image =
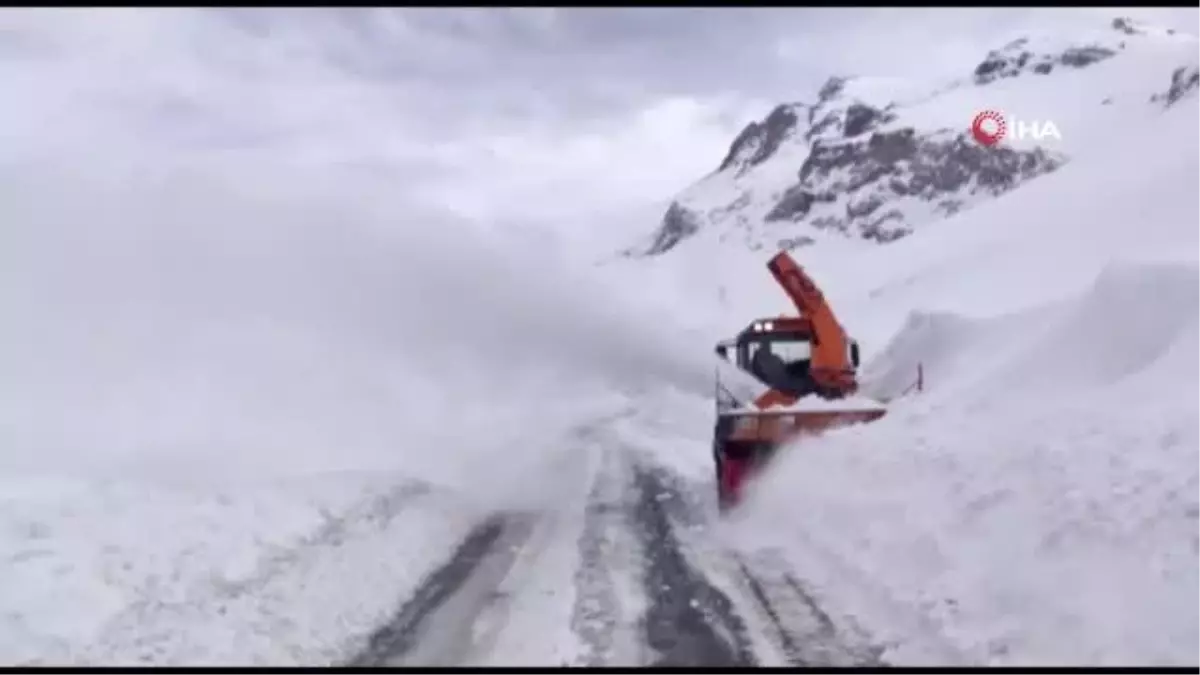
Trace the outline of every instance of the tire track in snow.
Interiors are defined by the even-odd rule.
[[[570,608],[570,628],[586,649],[579,664],[591,667],[617,665],[750,667],[784,658],[794,666],[879,665],[878,655],[853,633],[839,628],[789,570],[739,555],[716,544],[698,546],[685,535],[707,531],[714,523],[702,491],[710,485],[692,485],[669,469],[649,463],[605,433],[594,430],[599,441],[597,469],[590,473],[582,520],[549,537],[574,537],[580,563],[572,578],[576,598]],[[364,649],[345,664],[351,666],[456,665],[475,649],[478,618],[489,611],[519,557],[529,558],[527,574],[538,574],[539,556],[531,549],[531,534],[550,525],[545,514],[500,512],[475,525],[441,566],[428,575],[391,618],[371,634]],[[618,588],[617,571],[632,567],[636,595],[645,597],[631,600]]]
[[[749,651],[752,637],[760,638],[759,647],[770,645],[792,666],[882,666],[879,656],[882,650],[851,624],[840,625],[822,607],[789,567],[749,558],[718,543],[703,542],[702,546],[687,546],[694,567],[703,567],[696,572],[710,585],[719,581],[732,605],[725,619],[717,621],[716,626],[734,627],[734,634]],[[702,491],[712,489],[711,484],[697,484],[682,477],[667,467],[643,464],[641,471],[655,480],[660,488],[659,501],[672,528],[685,528],[708,535],[715,523]],[[766,653],[754,653],[758,659],[766,658]]]
[[[495,600],[494,591],[507,573],[516,553],[532,530],[533,518],[525,514],[499,513],[484,520],[468,533],[448,560],[430,574],[403,604],[395,616],[370,635],[365,648],[344,665],[351,667],[365,667],[416,664],[429,665],[454,662],[469,649],[474,620],[485,606]]]
[[[574,577],[576,596],[570,625],[588,651],[583,660],[586,665],[616,665],[614,661],[647,661],[656,666],[695,665],[755,665],[758,661],[732,601],[689,563],[676,537],[666,501],[684,503],[677,489],[669,486],[665,478],[626,460],[621,448],[603,448],[604,460],[592,483],[581,530],[576,535],[581,564]],[[425,578],[391,619],[371,634],[364,649],[345,664],[350,666],[453,665],[472,649],[474,625],[511,569],[512,562],[539,520],[529,515],[502,513],[486,519],[471,530],[444,563]],[[640,578],[647,606],[637,625],[653,655],[647,659],[635,656],[620,631],[633,621],[624,615],[630,604],[622,605],[612,574],[612,566],[631,563],[642,568]]]
[[[580,563],[574,577],[576,596],[572,609],[571,628],[584,644],[583,666],[592,667],[605,666],[614,660],[614,637],[620,617],[621,609],[614,581],[610,572],[619,532],[624,526],[619,493],[615,496],[610,492],[620,488],[615,482],[611,473],[610,450],[599,447],[602,458],[585,506],[583,527],[576,544]]]
[[[664,502],[686,503],[682,494],[661,475],[660,470],[633,464],[633,478],[636,494],[632,515],[636,530],[641,537],[646,558],[644,585],[650,604],[643,619],[648,646],[659,654],[652,666],[758,666],[746,625],[729,597],[710,582],[702,572],[690,564],[682,550]]]
[[[740,556],[736,556],[742,577],[756,603],[769,620],[775,639],[793,666],[806,667],[876,667],[886,665],[879,658],[881,650],[869,644],[861,635],[847,626],[839,627],[833,619],[817,602],[805,586],[790,572],[774,573],[758,567]]]
[[[580,561],[569,578],[576,597],[568,607],[569,627],[585,648],[584,662],[597,666],[613,661],[615,651],[629,652],[628,640],[618,633],[621,609],[611,569],[623,552],[609,512],[620,509],[620,496],[613,502],[613,488],[620,489],[607,470],[611,452],[593,442],[612,420],[629,415],[627,411],[580,427],[571,436],[573,441],[591,445],[584,454],[594,459],[594,468],[584,468],[585,477],[572,494],[585,493],[581,501],[564,493],[563,502],[552,505],[554,511],[522,514],[498,513],[473,528],[443,565],[427,576],[393,616],[368,638],[366,647],[346,663],[353,666],[388,665],[465,665],[486,659],[497,638],[503,639],[505,615],[519,600],[512,593],[537,592],[526,580],[544,567],[553,576],[555,540],[573,547]],[[570,493],[572,469],[568,465],[559,476]],[[560,508],[579,509],[575,517],[556,511]]]
[[[801,651],[796,641],[785,627],[783,621],[771,602],[762,584],[745,566],[740,565],[745,579],[755,599],[766,614],[775,633],[774,637],[788,658],[791,664],[801,666],[808,665],[801,656]]]

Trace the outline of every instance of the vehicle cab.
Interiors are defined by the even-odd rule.
[[[715,349],[718,356],[735,364],[738,368],[751,374],[768,386],[784,393],[801,396],[811,393],[808,372],[815,335],[808,319],[801,317],[777,317],[757,320],[751,323],[733,339],[720,342]],[[855,370],[859,365],[859,350],[857,342],[851,339],[847,343],[847,360]]]

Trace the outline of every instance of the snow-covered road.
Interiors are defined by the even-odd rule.
[[[247,523],[216,522],[208,531],[192,527],[193,543],[119,607],[84,630],[55,640],[28,630],[54,628],[36,617],[9,617],[8,634],[25,639],[3,645],[6,657],[25,664],[66,663],[82,664],[509,665],[544,663],[575,665],[851,665],[877,662],[879,650],[851,626],[841,625],[815,603],[802,578],[778,560],[740,553],[720,543],[711,480],[686,475],[658,461],[646,438],[626,433],[639,427],[631,411],[581,424],[563,440],[568,451],[557,456],[553,484],[530,486],[546,493],[519,506],[496,507],[426,482],[392,476],[342,504],[323,507],[322,519],[258,549],[239,571],[213,551],[222,524],[227,532]],[[91,576],[87,558],[76,556],[69,580]],[[187,554],[208,555],[208,570]],[[38,562],[41,569],[53,568],[53,555]],[[117,521],[142,515],[108,512]],[[117,556],[116,542],[109,541],[106,550]]]
[[[0,38],[0,137],[0,665],[300,666],[346,664],[535,666],[556,665],[1195,665],[1200,631],[1200,437],[1200,227],[1196,36],[1093,16],[1059,34],[1029,17],[1029,40],[984,42],[951,82],[860,78],[838,86],[848,115],[856,90],[871,104],[892,84],[919,84],[920,102],[879,108],[912,134],[960,134],[977,107],[1061,123],[1066,164],[995,198],[935,204],[862,165],[894,204],[915,205],[912,234],[883,246],[842,236],[818,219],[759,223],[758,206],[774,205],[820,147],[800,127],[752,172],[728,171],[697,204],[723,205],[663,256],[618,256],[668,208],[649,207],[722,153],[750,115],[697,132],[708,103],[667,95],[598,126],[548,124],[518,113],[510,127],[491,87],[468,82],[460,102],[437,98],[451,87],[446,57],[462,48],[489,86],[501,71],[457,25],[426,46],[409,14],[285,13],[9,11]],[[787,447],[737,512],[717,518],[712,484],[713,346],[758,318],[792,310],[763,264],[778,246],[793,249],[863,349],[862,394],[892,402],[882,421]],[[1054,69],[976,83],[971,69],[1001,46],[1046,51]],[[368,46],[363,26],[386,29],[363,63],[430,63],[426,88],[365,76],[345,60]],[[895,400],[921,366],[927,385],[918,398]],[[839,168],[826,186],[847,201],[856,190]],[[1075,68],[1098,34],[1113,53]],[[507,31],[515,13],[479,14]],[[892,218],[864,192],[852,203]],[[510,102],[528,102],[531,86],[521,79]],[[786,100],[815,100],[817,90],[788,92]],[[570,82],[592,82],[568,60]],[[865,132],[837,143],[872,143]],[[665,159],[687,169],[669,178]]]
[[[648,463],[630,448],[610,444],[599,449],[601,470],[593,475],[581,518],[572,518],[572,528],[545,512],[495,512],[474,525],[434,571],[400,601],[396,613],[378,628],[346,662],[353,665],[486,665],[513,660],[513,654],[498,653],[495,633],[523,617],[500,617],[525,600],[520,593],[538,593],[540,588],[505,583],[515,576],[531,579],[541,576],[546,550],[565,541],[574,542],[578,563],[570,588],[557,590],[572,598],[570,629],[580,657],[562,661],[568,665],[736,666],[741,665],[865,665],[878,657],[857,638],[837,627],[791,573],[774,573],[735,553],[704,545],[713,521],[709,486],[690,484],[666,468]],[[533,633],[551,642],[552,633]]]

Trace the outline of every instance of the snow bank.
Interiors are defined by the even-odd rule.
[[[291,480],[227,482],[223,487],[201,482],[72,479],[59,476],[23,477],[19,487],[6,480],[0,501],[3,547],[12,554],[4,561],[5,613],[0,622],[0,652],[6,662],[19,664],[296,665],[338,662],[395,609],[395,600],[411,592],[484,511],[464,503],[463,498],[393,474],[327,475]]]
[[[793,449],[763,483],[748,517],[777,527],[770,540],[794,538],[788,551],[805,562],[801,569],[821,583],[827,599],[895,644],[891,658],[901,663],[955,661],[1000,664],[1185,664],[1194,662],[1197,644],[1197,446],[1197,334],[1200,279],[1195,266],[1115,269],[1078,301],[1058,307],[1048,329],[1030,321],[1044,312],[978,322],[965,331],[925,331],[943,364],[948,351],[957,363],[974,360],[991,374],[966,389],[949,385],[898,406],[881,422]],[[995,333],[1027,336],[1020,348],[989,362],[987,341],[972,338]]]
[[[1197,259],[1200,248],[1196,99],[1184,99],[1166,111],[1148,100],[1157,86],[1147,75],[1179,60],[1178,44],[1145,43],[1135,55],[1060,79],[1013,81],[977,89],[964,88],[924,105],[932,122],[952,126],[982,105],[1060,120],[1073,160],[1062,169],[887,246],[816,245],[795,252],[865,351],[864,394],[891,399],[911,385],[918,362],[924,367],[926,392],[894,402],[883,420],[804,441],[786,449],[724,531],[743,550],[780,552],[815,587],[825,608],[891,646],[885,657],[895,664],[1130,665],[1194,664],[1198,650],[1197,466],[1198,462]],[[791,309],[763,266],[767,255],[724,244],[711,232],[681,247],[680,260],[657,263],[691,274],[690,283],[714,288],[720,301],[708,316],[730,333],[750,318]],[[1115,100],[1100,115],[1078,105],[1083,87]],[[696,441],[691,456],[707,463],[707,445]],[[669,460],[681,464],[682,447]]]
[[[892,398],[911,385],[918,362],[925,370],[926,392],[894,402],[884,420],[795,445],[784,453],[725,532],[738,548],[781,552],[813,584],[829,611],[861,626],[892,647],[887,657],[896,664],[1190,664],[1197,654],[1197,408],[1197,256],[1200,249],[1196,101],[1188,98],[1166,111],[1147,102],[1151,83],[1132,71],[1127,93],[1115,79],[1128,119],[1098,118],[1090,129],[1075,126],[1078,158],[1055,173],[885,247],[819,244],[796,252],[865,350],[864,395]],[[698,237],[677,256],[654,263],[687,276],[690,286],[714,289],[718,302],[704,307],[714,338],[732,334],[751,316],[769,316],[791,308],[764,268],[765,255],[720,242],[714,237]],[[661,443],[663,460],[698,477],[710,470],[707,435],[691,442]],[[674,424],[707,429],[712,412],[677,407]],[[1027,101],[1053,107],[1067,100],[1026,91]]]
[[[1198,462],[1200,402],[1197,390],[1200,292],[1196,187],[1200,174],[1196,153],[1179,151],[1197,144],[1194,100],[1179,114],[1162,116],[1156,128],[1112,142],[1111,152],[1078,163],[887,251],[865,254],[872,263],[855,268],[865,279],[846,278],[864,293],[846,312],[865,319],[874,335],[902,326],[864,371],[868,391],[892,396],[906,385],[917,362],[926,366],[926,392],[894,403],[887,417],[876,423],[836,432],[791,448],[758,486],[728,534],[739,547],[780,550],[816,586],[827,609],[862,625],[892,648],[885,657],[898,664],[1194,664],[1198,648]]]

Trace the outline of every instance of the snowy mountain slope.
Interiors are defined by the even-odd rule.
[[[992,198],[1108,142],[1104,129],[1130,127],[1152,119],[1147,103],[1172,86],[1181,96],[1196,62],[1195,36],[1163,31],[1116,18],[1109,25],[1084,26],[1074,33],[1026,33],[983,55],[970,73],[952,82],[928,83],[869,77],[831,78],[811,103],[785,103],[741,132],[717,170],[680,194],[668,210],[646,253],[659,255],[701,231],[744,242],[753,248],[800,247],[835,234],[881,242],[893,241],[932,221]],[[967,132],[973,117],[983,110],[998,110],[1011,118],[1041,125],[1052,121],[1062,137],[1009,138],[997,148],[982,148]]]
[[[1194,664],[1198,648],[1197,574],[1198,447],[1197,352],[1200,160],[1179,148],[1200,148],[1195,121],[1200,108],[1194,96],[1157,115],[1156,124],[1122,134],[1107,146],[1010,195],[956,216],[951,223],[890,246],[818,265],[825,287],[851,286],[839,308],[848,323],[875,335],[895,335],[865,370],[868,388],[885,395],[907,385],[917,362],[926,364],[927,392],[898,403],[883,421],[791,447],[727,534],[746,549],[778,551],[807,573],[831,611],[850,616],[890,643],[893,662],[1025,664]]]
[[[864,511],[893,529],[868,543],[892,562],[915,559],[900,503],[927,514],[920,496],[940,494],[942,453],[876,493],[890,501],[839,502],[862,475],[828,447],[817,465],[781,465],[780,485],[765,484],[734,547],[724,550],[712,503],[710,342],[756,313],[788,309],[763,270],[763,255],[703,235],[652,261],[622,260],[598,280],[495,228],[485,234],[395,199],[395,185],[368,183],[317,153],[309,172],[252,153],[195,158],[146,146],[69,152],[89,136],[76,127],[50,140],[22,133],[21,156],[0,161],[0,219],[9,227],[0,258],[0,304],[9,320],[0,357],[0,549],[0,661],[43,664],[696,665],[873,664],[878,658],[872,635],[898,643],[889,659],[920,659],[933,642],[947,660],[987,660],[975,637],[949,642],[912,608],[912,578],[942,590],[950,576],[934,566],[877,570],[839,537],[867,528],[822,529],[821,515]],[[1084,389],[1097,381],[1114,383],[1188,331],[1163,318],[1125,336],[1145,349],[1136,355],[1116,339],[1082,351],[1072,330],[1114,303],[1131,311],[1145,282],[1182,302],[1195,230],[1181,231],[1179,170],[1195,186],[1193,158],[1179,152],[1146,157],[1133,134],[1119,165],[1147,168],[1116,183],[1112,164],[1075,162],[1008,195],[955,216],[960,226],[932,229],[883,247],[833,236],[809,264],[871,355],[889,342],[915,310],[948,312],[953,329],[927,338],[917,319],[871,367],[872,385],[884,390],[922,359],[936,386],[924,402],[957,421],[931,427],[926,409],[900,410],[858,456],[876,459],[879,447],[960,446],[955,429],[987,429],[967,438],[986,451],[1023,441],[986,425],[1029,421],[1054,437],[1106,444],[1091,406],[1080,409],[1067,430],[1051,412],[981,395],[960,363],[998,355],[996,370],[1036,381],[1050,371],[1040,357],[1069,367],[1055,398],[1091,403]],[[1076,607],[1046,594],[1047,636],[1068,635],[1098,654],[1095,620],[1072,621]],[[984,577],[957,597],[973,619],[957,627],[991,639],[998,617]],[[1047,204],[1061,199],[1072,234],[1039,247]],[[1096,510],[1113,474],[1099,473],[1062,512]],[[1195,119],[1194,97],[1151,106],[1154,121]],[[1174,657],[1183,639],[1170,632],[1160,644],[1130,644],[1133,658]],[[1170,486],[1151,480],[1124,503],[1152,513]],[[112,87],[86,57],[75,62],[96,94],[147,94]],[[1139,408],[1126,436],[1130,446],[1145,442],[1156,408]],[[764,549],[783,549],[780,573],[767,574],[750,559]],[[1048,465],[1041,447],[1024,447],[1018,478]],[[1095,282],[1115,250],[1141,260]],[[61,85],[54,109],[93,112]],[[1006,576],[1001,600],[1025,601],[1023,580]],[[193,84],[169,61],[146,76]],[[965,497],[978,494],[978,461],[963,469]],[[1108,218],[1144,224],[1141,232],[1091,226]],[[1128,579],[1145,582],[1143,561],[1124,556]],[[95,23],[95,37],[148,47]],[[1157,455],[1135,469],[1149,480],[1163,473]],[[122,49],[122,71],[146,60],[138,49]],[[378,129],[353,116],[355,131],[375,144]],[[1139,543],[1165,550],[1165,524]],[[268,90],[295,100],[312,100],[312,89]],[[841,628],[849,613],[858,613],[869,632]],[[362,105],[321,88],[321,103]],[[18,62],[20,77],[61,84]],[[1029,564],[1030,576],[1054,581],[1053,568]],[[1151,607],[1164,587],[1145,583],[1151,594],[1134,609]],[[847,582],[848,560],[871,573]],[[1162,358],[1165,375],[1178,378],[1180,362]],[[1167,390],[1148,370],[1139,387]],[[821,479],[829,493],[794,494]],[[89,124],[125,112],[116,104],[93,118]],[[1092,303],[1068,304],[1097,283]],[[1180,609],[1167,598],[1158,606],[1174,620]],[[1185,269],[1146,267],[1182,257]],[[1007,561],[977,538],[972,549]],[[1000,312],[1020,312],[1021,324],[1003,323]],[[895,477],[911,466],[896,452]],[[1030,338],[1033,320],[1054,322]],[[1036,557],[1018,540],[1018,561]],[[989,571],[958,558],[958,569]],[[1015,640],[1014,659],[1031,650]]]

